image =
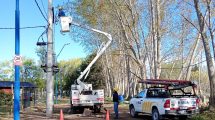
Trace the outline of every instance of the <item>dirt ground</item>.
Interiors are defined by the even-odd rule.
[[[21,111],[20,114],[21,120],[59,120],[60,116],[60,112],[61,108],[63,110],[64,120],[74,120],[72,119],[79,120],[103,120],[105,119],[106,111],[105,111],[102,109],[101,113],[93,113],[89,116],[85,116],[82,114],[71,114],[70,111],[70,104],[57,104],[59,105],[54,105],[54,112],[52,117],[50,118],[46,117],[45,110],[45,106],[43,105],[38,105]],[[150,120],[150,117],[141,115],[137,118],[131,118],[129,114],[128,105],[126,104],[122,104],[120,105],[119,106],[119,120]],[[111,120],[114,119],[114,115],[113,106],[112,104],[105,104],[104,107],[108,110],[110,111],[110,118]],[[13,116],[12,115],[9,115],[5,116],[0,116],[0,120],[13,120]]]

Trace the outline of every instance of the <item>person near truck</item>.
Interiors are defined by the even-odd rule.
[[[117,93],[118,89],[116,88],[114,88],[113,91],[113,97],[114,109],[115,115],[115,119],[118,119],[119,115],[118,117],[118,108],[119,100],[118,91]]]

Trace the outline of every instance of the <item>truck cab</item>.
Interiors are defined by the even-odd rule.
[[[139,113],[143,113],[152,116],[152,120],[158,120],[164,117],[179,117],[179,119],[185,119],[189,116],[196,114],[199,112],[199,100],[195,92],[191,92],[193,89],[194,91],[193,86],[195,84],[186,84],[190,82],[190,81],[186,82],[182,84],[175,84],[173,81],[173,85],[171,81],[167,81],[168,85],[165,82],[159,81],[155,83],[160,85],[157,86],[152,86],[143,90],[132,98],[130,101],[129,110],[130,108],[130,114],[132,117],[136,117]],[[149,81],[147,82],[153,83],[153,81]],[[164,86],[161,85],[162,83]]]

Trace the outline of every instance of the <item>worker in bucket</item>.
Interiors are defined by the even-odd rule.
[[[119,115],[118,117],[118,112],[119,98],[117,90],[118,92],[118,88],[114,88],[113,91],[113,99],[114,107],[115,117],[113,118],[118,119]]]

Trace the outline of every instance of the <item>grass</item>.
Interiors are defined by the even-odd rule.
[[[210,109],[207,107],[200,109],[200,114],[196,115],[191,118],[191,120],[215,120],[215,111],[208,110]]]

